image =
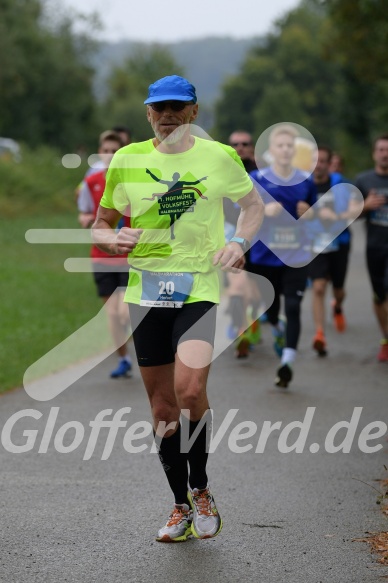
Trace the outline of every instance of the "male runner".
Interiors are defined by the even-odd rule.
[[[308,267],[309,275],[313,283],[312,288],[313,297],[312,301],[313,315],[316,330],[312,345],[319,356],[325,356],[327,352],[327,344],[325,334],[325,296],[328,282],[331,281],[333,292],[332,313],[335,329],[340,333],[345,332],[346,322],[343,310],[343,302],[345,298],[345,291],[344,287],[350,250],[351,234],[346,222],[358,215],[362,209],[352,195],[351,185],[345,185],[346,181],[341,174],[329,172],[332,154],[330,148],[318,145],[316,166],[313,175],[318,197],[318,218],[312,222],[311,229],[314,235],[313,244],[313,252],[318,253]],[[327,237],[332,238],[330,233],[342,231],[331,243],[327,245]],[[336,186],[344,183],[343,187]]]
[[[167,522],[158,532],[157,540],[163,542],[185,541],[191,533],[197,538],[215,537],[222,529],[222,522],[209,487],[206,469],[211,415],[206,390],[214,338],[216,304],[220,301],[219,267],[224,270],[243,266],[243,252],[260,226],[263,212],[262,202],[234,150],[220,143],[195,137],[190,131],[190,125],[197,117],[198,105],[194,86],[182,77],[172,75],[161,79],[150,85],[147,100],[147,116],[155,135],[153,139],[125,147],[113,160],[107,176],[107,185],[93,229],[98,245],[107,252],[127,254],[131,266],[126,298],[129,304],[137,359],[151,406],[160,459],[175,499],[175,504]],[[224,195],[239,203],[242,208],[236,229],[236,237],[225,246],[222,204]],[[129,204],[131,208],[131,228],[122,228],[117,235],[113,229],[121,208]],[[182,436],[189,434],[195,441],[188,452],[182,446]]]
[[[127,348],[127,340],[129,323],[129,315],[123,300],[124,296],[123,290],[128,286],[128,266],[124,256],[114,257],[93,245],[91,249],[91,254],[93,269],[93,275],[99,297],[101,297],[106,309],[109,327],[112,338],[117,347],[118,361],[117,367],[110,374],[111,378],[127,377],[132,368],[132,363]],[[109,130],[100,135],[100,143],[98,151],[101,162],[104,166],[103,170],[95,171],[84,179],[77,202],[79,211],[78,220],[83,228],[89,228],[95,220],[100,201],[104,191],[106,182],[106,171],[113,156],[123,145],[120,135],[112,130]],[[128,217],[122,217],[121,221],[129,227]]]
[[[235,340],[235,357],[240,358],[247,358],[253,345],[260,341],[261,334],[258,313],[260,305],[260,297],[258,288],[254,281],[250,278],[245,270],[241,270],[237,273],[228,272],[227,281],[228,306],[226,311],[230,316],[231,322],[228,327],[227,334],[229,338]],[[235,130],[229,137],[229,145],[234,148],[241,159],[245,168],[248,173],[257,168],[254,156],[254,144],[251,134],[243,130]],[[223,204],[225,219],[225,237],[228,242],[234,234],[240,210],[240,206],[226,197]],[[245,254],[246,265],[244,269],[249,269],[249,263],[250,249]]]
[[[279,124],[272,131],[269,137],[269,151],[273,160],[272,166],[252,172],[253,181],[259,185],[259,191],[265,203],[265,217],[260,234],[260,240],[253,245],[250,252],[251,271],[268,279],[274,287],[275,297],[273,304],[267,311],[268,321],[273,326],[274,348],[281,361],[275,381],[276,386],[287,388],[293,376],[293,369],[301,329],[300,310],[307,279],[307,264],[311,256],[311,247],[306,237],[303,222],[312,218],[314,210],[310,208],[316,201],[316,191],[312,180],[307,178],[305,173],[291,166],[295,151],[295,140],[298,134],[292,124]],[[281,294],[283,296],[287,327],[279,316]],[[297,224],[291,223],[289,215],[299,220]]]
[[[382,336],[380,343],[380,349],[377,357],[380,362],[388,362],[388,134],[383,134],[374,141],[373,150],[374,169],[362,173],[357,176],[355,183],[365,198],[364,211],[367,223],[367,244],[366,253],[368,270],[373,292],[373,302],[374,310]]]

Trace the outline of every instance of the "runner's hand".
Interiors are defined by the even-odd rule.
[[[373,189],[369,191],[368,195],[365,200],[364,205],[364,211],[369,211],[378,209],[386,203],[386,200],[384,195],[378,194],[376,190]]]
[[[281,204],[278,202],[270,202],[265,205],[265,215],[268,217],[275,217],[279,215],[283,208]]]
[[[143,231],[142,229],[135,229],[127,227],[122,227],[119,231],[116,236],[116,240],[115,244],[116,248],[116,254],[121,255],[131,253],[138,243],[141,235]]]
[[[237,242],[231,242],[217,252],[214,256],[213,261],[213,265],[215,266],[219,264],[224,272],[225,271],[237,272],[243,268],[245,264],[245,259],[243,251],[241,247]]]
[[[80,224],[84,229],[88,228],[93,224],[95,217],[95,215],[91,213],[80,213],[78,217],[78,220]]]
[[[338,216],[332,209],[328,208],[322,208],[319,212],[318,214],[319,218],[323,220],[336,221],[338,220]]]
[[[313,214],[313,210],[307,202],[303,201],[298,201],[296,211],[297,209],[297,213],[298,217],[304,220],[312,218]]]

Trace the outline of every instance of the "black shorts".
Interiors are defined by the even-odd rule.
[[[188,340],[203,340],[214,346],[217,304],[202,301],[189,304],[184,304],[182,308],[151,308],[129,304],[130,317],[134,343],[139,366],[158,366],[174,362],[177,349],[179,343]]]
[[[93,275],[99,297],[110,297],[118,287],[122,287],[126,288],[128,284],[128,280],[129,266],[127,271],[121,271],[127,266],[123,265],[119,265],[116,272],[113,267],[101,263],[93,263]]]
[[[291,296],[295,295],[299,296],[303,296],[306,287],[308,274],[307,266],[298,267],[280,266],[271,266],[254,264],[250,264],[250,271],[255,274],[265,277],[272,285],[274,287],[275,295],[283,295]]]
[[[386,248],[373,248],[367,247],[366,257],[367,255],[367,266],[374,294],[374,301],[377,303],[382,303],[388,298],[388,253]]]
[[[319,279],[324,279],[331,280],[334,289],[342,289],[344,286],[347,270],[350,249],[350,245],[340,245],[339,249],[335,251],[327,253],[321,253],[315,257],[308,267],[309,276],[312,280]]]

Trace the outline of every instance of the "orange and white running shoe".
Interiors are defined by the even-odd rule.
[[[189,492],[189,500],[192,506],[193,512],[193,520],[191,528],[193,536],[198,539],[214,538],[222,529],[223,523],[215,504],[214,498],[210,491],[209,487],[206,488],[202,490],[195,488]]]
[[[193,513],[188,504],[175,504],[174,508],[167,521],[166,525],[159,530],[156,539],[159,542],[184,542],[192,534],[191,529]]]

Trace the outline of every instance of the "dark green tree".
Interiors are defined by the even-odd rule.
[[[377,134],[387,130],[388,122],[387,80],[388,76],[387,42],[388,34],[388,13],[384,2],[376,0],[321,0],[321,4],[327,9],[331,24],[324,43],[325,56],[335,63],[339,63],[345,74],[346,105],[343,118],[346,130],[354,139],[365,146],[369,145],[371,139]]]
[[[377,82],[382,78],[387,78],[388,74],[387,44],[388,32],[388,13],[386,3],[378,0],[321,0],[321,4],[328,10],[332,24],[331,33],[326,44],[327,52],[336,56],[346,65],[351,65],[359,78],[370,84]]]
[[[43,0],[0,0],[0,135],[11,137],[33,146],[44,143],[64,149],[72,149],[89,141],[96,131],[95,107],[92,86],[94,72],[88,64],[92,44],[87,37],[73,33],[73,21],[66,15],[49,20]]]
[[[228,80],[224,87],[222,96],[216,107],[216,121],[215,130],[218,137],[225,140],[230,133],[237,128],[248,129],[256,138],[268,127],[274,123],[285,121],[298,123],[306,127],[317,140],[332,143],[336,141],[333,134],[337,129],[337,124],[343,104],[343,82],[340,64],[325,61],[322,54],[322,40],[325,30],[326,15],[324,9],[314,0],[308,0],[289,13],[277,23],[275,30],[250,51],[238,75]]]

